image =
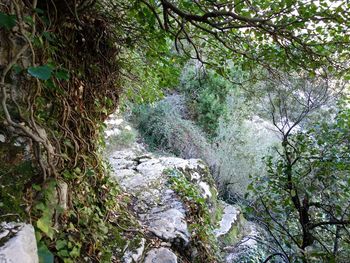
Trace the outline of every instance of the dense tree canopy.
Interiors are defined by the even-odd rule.
[[[257,0],[251,1],[169,1],[165,0],[159,1],[150,1],[142,0],[140,6],[147,6],[152,12],[156,18],[160,28],[170,33],[175,40],[176,48],[198,59],[208,60],[220,66],[226,59],[241,60],[249,60],[267,66],[283,65],[287,68],[298,66],[311,71],[325,66],[331,71],[335,70],[340,71],[346,69],[345,63],[349,54],[349,3],[345,1],[332,1],[324,0],[314,1],[294,0],[286,1],[282,0],[276,1]],[[194,52],[189,51],[189,47],[193,48]],[[149,22],[155,23],[154,19]]]

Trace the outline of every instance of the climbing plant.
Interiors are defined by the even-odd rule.
[[[121,225],[130,225],[130,219],[123,221],[126,217],[131,218],[122,207],[124,202],[118,198],[120,192],[118,186],[107,177],[109,170],[100,155],[100,146],[102,142],[103,120],[116,108],[121,91],[121,76],[117,58],[124,41],[122,35],[116,26],[112,26],[108,17],[101,6],[94,6],[95,1],[84,0],[71,2],[53,1],[3,1],[0,6],[0,24],[1,54],[0,73],[1,103],[0,116],[1,124],[0,131],[4,139],[1,143],[1,155],[7,157],[9,165],[3,164],[0,168],[0,182],[6,186],[1,192],[2,200],[6,200],[0,207],[3,220],[13,220],[17,218],[31,222],[35,227],[41,261],[53,263],[53,254],[65,262],[76,262],[87,257],[94,261],[109,261],[112,255],[113,246],[122,247],[122,228],[113,227],[114,223]],[[114,244],[119,240],[120,244]]]

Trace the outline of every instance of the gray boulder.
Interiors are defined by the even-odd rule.
[[[145,259],[144,263],[177,263],[177,257],[172,251],[167,248],[161,247],[163,248],[156,248],[149,251]]]
[[[0,247],[0,262],[9,263],[19,263],[17,262],[26,263],[39,263],[36,240],[33,226],[29,224],[19,223],[2,223],[0,226],[0,241],[5,244]]]

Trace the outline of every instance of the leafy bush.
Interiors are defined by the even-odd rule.
[[[253,194],[258,197],[259,209],[257,215],[264,223],[274,237],[281,250],[286,262],[345,262],[349,258],[350,250],[348,237],[349,225],[349,204],[350,192],[348,175],[350,171],[349,143],[350,111],[347,109],[340,112],[333,123],[316,123],[312,129],[285,136],[282,144],[283,150],[277,160],[268,159],[268,172],[265,176],[261,176],[252,184]]]

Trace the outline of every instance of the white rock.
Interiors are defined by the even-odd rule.
[[[187,160],[176,157],[161,157],[160,160],[162,164],[168,168],[174,168],[181,169],[185,170],[188,165],[188,161]]]
[[[201,176],[198,172],[194,172],[192,173],[191,174],[191,181],[195,181],[194,182],[198,181],[201,177]]]
[[[212,196],[212,194],[210,190],[210,186],[206,183],[204,182],[200,182],[199,185],[203,191],[203,194],[205,198],[211,198]]]
[[[220,224],[219,228],[214,230],[214,233],[216,237],[219,237],[228,233],[231,229],[232,225],[236,223],[239,218],[240,212],[237,208],[231,205],[224,203],[225,207],[224,206],[223,216],[220,222]]]
[[[150,221],[149,230],[157,236],[165,241],[176,242],[178,238],[182,244],[186,246],[189,242],[189,238],[190,236],[187,228],[187,224],[185,218],[185,214],[180,211],[176,209],[170,209],[160,213],[155,214],[151,216]]]
[[[137,171],[141,173],[144,177],[148,178],[149,181],[152,181],[162,177],[163,173],[163,171],[165,168],[159,161],[158,159],[149,159],[151,160],[142,163],[137,166]]]
[[[127,191],[131,192],[135,192],[140,190],[140,188],[148,187],[147,186],[149,181],[148,180],[145,176],[139,173],[135,172],[133,177],[126,177],[121,180],[120,183]]]
[[[137,163],[131,160],[121,159],[111,159],[110,162],[112,166],[115,170],[128,169],[132,169],[137,166],[136,165]]]
[[[111,119],[107,119],[105,122],[106,124],[111,125],[115,125],[117,126],[123,123],[125,121],[122,119],[115,119],[109,118]]]
[[[123,257],[123,262],[128,263],[139,262],[143,254],[145,247],[145,241],[147,241],[143,238],[142,238],[139,245],[141,245],[135,250],[131,251],[127,251]]]
[[[129,169],[122,169],[118,170],[115,170],[112,175],[113,177],[113,178],[117,179],[118,182],[121,182],[125,179],[130,177],[134,177],[137,173],[135,170]]]
[[[166,248],[156,248],[149,251],[145,259],[144,263],[177,263],[177,258],[176,256],[170,249]]]
[[[142,145],[138,144],[137,144],[132,148],[127,149],[120,151],[114,151],[111,155],[109,159],[111,160],[114,159],[120,159],[133,160],[137,158],[139,156],[144,154],[145,150]]]
[[[112,128],[114,129],[107,130],[105,131],[105,135],[107,138],[111,136],[118,135],[122,132],[117,128]]]
[[[0,239],[9,233],[9,229],[17,229],[17,233],[6,242],[0,249],[0,262],[7,263],[38,263],[39,261],[38,257],[36,240],[33,226],[28,224],[10,223],[4,223],[0,225],[3,230],[0,235]]]
[[[6,141],[6,137],[2,134],[0,134],[0,142],[4,143]]]

